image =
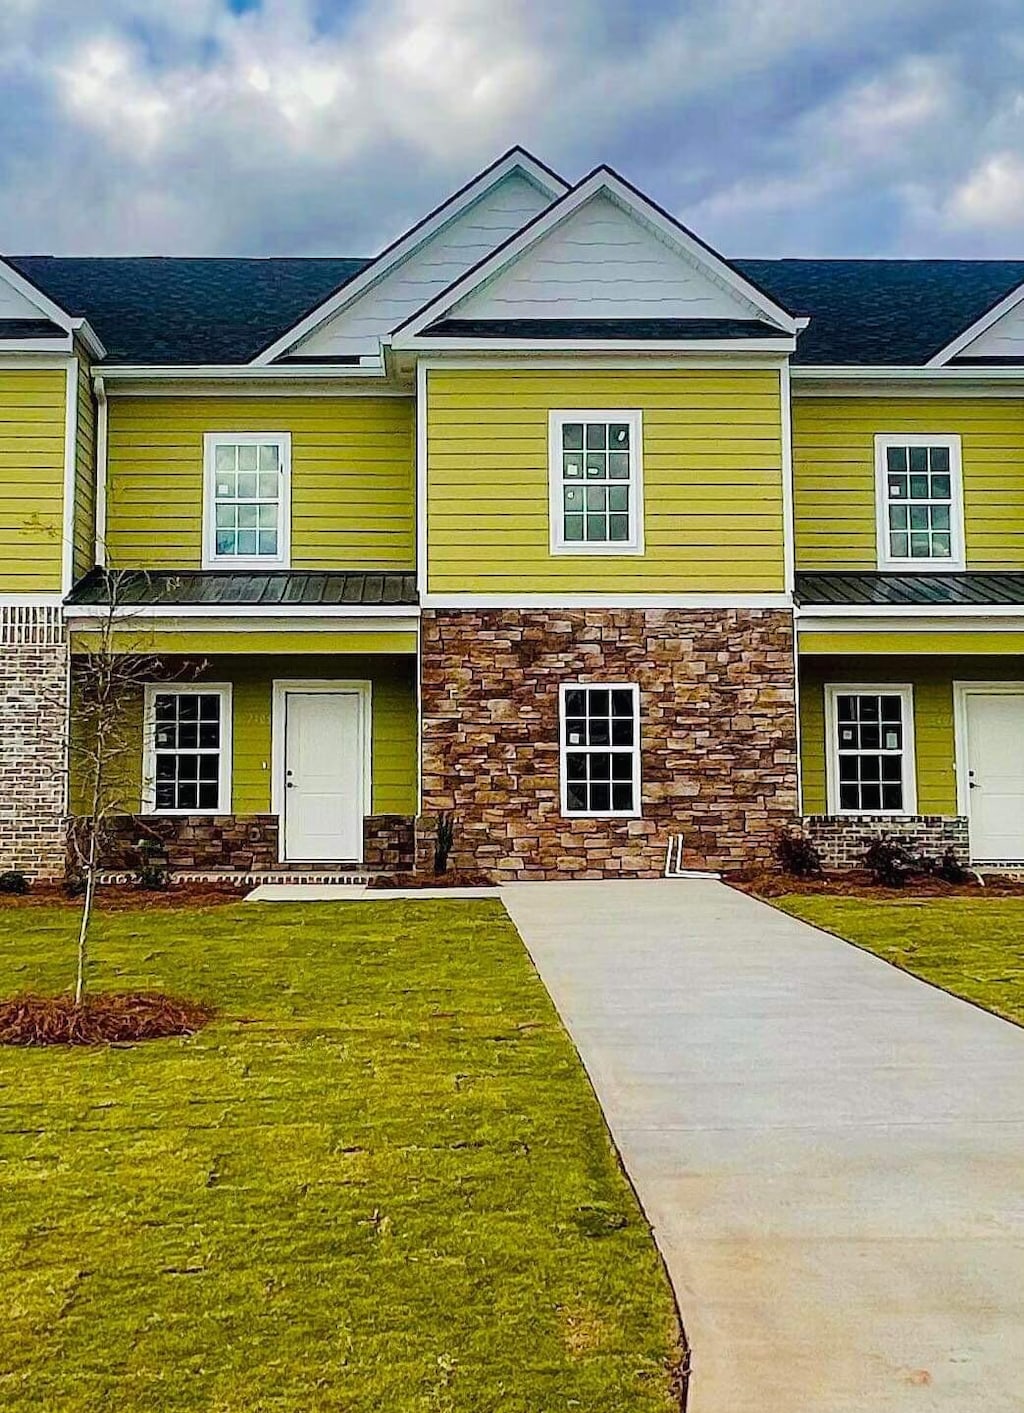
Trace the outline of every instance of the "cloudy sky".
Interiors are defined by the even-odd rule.
[[[13,253],[370,254],[504,149],[521,142],[572,180],[607,161],[730,255],[1024,255],[1024,4],[1019,0],[90,0],[0,0],[0,249]]]

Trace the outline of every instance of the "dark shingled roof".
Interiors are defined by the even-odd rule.
[[[26,340],[50,338],[65,338],[65,331],[47,319],[0,319],[0,340]]]
[[[444,319],[428,327],[425,333],[445,337],[574,340],[598,339],[649,340],[731,339],[762,338],[786,339],[790,336],[773,325],[757,320],[697,319],[512,319],[492,320]]]
[[[209,364],[246,363],[356,275],[369,262],[359,259],[239,259],[142,257],[122,258],[8,257],[8,262],[70,315],[87,318],[107,350],[107,361],[128,364]]]
[[[369,264],[361,259],[80,258],[12,256],[10,263],[71,315],[87,317],[108,350],[109,362],[144,364],[246,363]],[[810,316],[810,326],[798,337],[795,365],[921,365],[1024,281],[1024,261],[744,259],[732,264],[793,314]],[[615,337],[621,321],[597,321],[605,335]],[[592,321],[574,321],[576,329]]]
[[[165,606],[169,608],[192,605],[216,607],[241,606],[267,607],[281,605],[313,608],[338,605],[358,607],[414,607],[418,601],[414,573],[347,571],[254,571],[214,570],[206,571],[128,571],[117,577],[116,596],[118,607]],[[101,605],[109,602],[110,580],[102,569],[94,569],[73,588],[66,601],[70,605]]]
[[[934,607],[938,610],[953,606],[1024,605],[1024,572],[999,572],[987,571],[906,573],[852,572],[830,571],[818,573],[801,572],[796,575],[795,598],[798,605],[819,607],[860,605],[868,607]]]

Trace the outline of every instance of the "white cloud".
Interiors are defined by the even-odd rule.
[[[1013,230],[1024,234],[1024,156],[1014,151],[1003,151],[988,157],[953,191],[947,206],[948,217],[955,223],[967,228],[979,228],[985,230]]]

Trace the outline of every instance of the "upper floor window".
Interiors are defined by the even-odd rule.
[[[964,569],[960,441],[959,436],[876,436],[876,466],[879,569]]]
[[[205,438],[204,568],[284,567],[289,564],[290,436],[286,433],[209,433]]]
[[[642,417],[639,411],[571,410],[551,412],[549,423],[549,457],[551,552],[558,554],[635,554],[643,552],[642,451]]]

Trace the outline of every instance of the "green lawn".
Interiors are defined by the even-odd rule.
[[[670,1365],[678,1352],[673,1302],[652,1239],[619,1167],[585,1075],[514,930],[497,902],[452,900],[287,906],[236,904],[216,909],[100,915],[93,985],[168,989],[210,999],[222,1018],[194,1038],[99,1050],[0,1050],[0,1407],[7,1413],[97,1413],[101,1410],[308,1413],[446,1413],[666,1410],[674,1407]],[[28,907],[0,911],[0,991],[66,988],[72,972],[72,911]]]
[[[1024,1024],[1024,898],[1006,897],[979,899],[959,897],[906,902],[820,895],[790,895],[773,901],[791,914],[836,933],[913,974],[1020,1024]]]

